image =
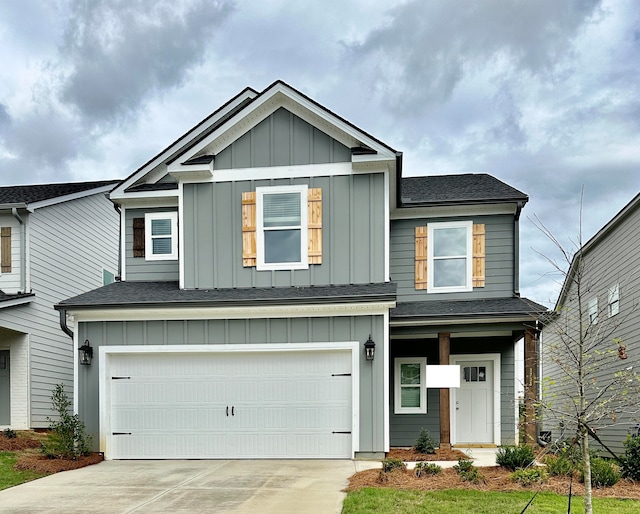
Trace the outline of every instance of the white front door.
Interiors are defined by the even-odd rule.
[[[478,358],[469,359],[456,355],[454,363],[460,365],[460,388],[452,390],[453,418],[453,442],[458,445],[471,444],[496,444],[496,417],[495,400],[496,392],[495,361]]]
[[[110,389],[110,429],[107,435],[111,445],[108,458],[123,459],[156,458],[350,458],[352,454],[352,355],[350,350],[333,351],[192,353],[123,353],[111,355],[106,387]]]

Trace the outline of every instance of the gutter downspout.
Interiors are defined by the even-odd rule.
[[[519,252],[520,254],[519,245],[519,220],[524,203],[522,202],[518,202],[514,217],[513,238],[514,243],[513,262],[513,291],[515,297],[520,297],[519,284]]]
[[[118,239],[118,259],[117,274],[116,281],[120,281],[122,276],[122,264],[121,260],[122,254],[122,240],[121,242],[122,234],[122,214],[121,209],[119,205],[115,203],[113,203],[114,210],[118,213],[120,219],[118,223],[119,232]]]
[[[74,337],[74,332],[68,327],[67,322],[66,311],[65,309],[61,309],[59,310],[60,322],[60,326],[63,332],[65,332],[73,341]]]
[[[12,213],[15,219],[19,222],[20,226],[20,253],[21,257],[20,272],[20,280],[21,290],[23,294],[27,294],[26,285],[26,236],[25,225],[24,221],[18,212],[16,207],[12,207]]]

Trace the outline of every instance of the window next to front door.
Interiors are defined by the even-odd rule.
[[[397,414],[403,414],[426,413],[427,408],[426,399],[426,357],[415,357],[413,358],[396,358],[394,361],[394,412]]]

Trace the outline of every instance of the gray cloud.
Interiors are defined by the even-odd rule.
[[[0,103],[0,136],[7,130],[11,123],[11,117],[5,104]]]
[[[70,16],[60,51],[65,66],[71,69],[64,78],[61,93],[62,101],[76,106],[85,121],[97,123],[119,119],[135,113],[151,94],[182,85],[187,79],[190,68],[203,62],[207,54],[206,47],[219,27],[224,23],[233,10],[233,3],[224,1],[198,0],[186,2],[146,0],[137,2],[126,0],[97,0],[90,2],[76,0],[71,4]]]

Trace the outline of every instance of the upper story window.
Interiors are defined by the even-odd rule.
[[[145,213],[145,260],[174,260],[178,258],[178,245],[177,212]]]
[[[308,226],[307,197],[308,189],[306,185],[262,187],[256,188],[257,270],[277,270],[308,269]]]
[[[619,313],[620,300],[619,297],[619,284],[616,284],[610,288],[608,294],[608,311],[609,317],[613,317]]]
[[[473,226],[471,220],[461,222],[431,223],[428,226],[428,292],[459,292],[472,290]]]
[[[598,299],[599,298],[595,297],[588,301],[588,310],[589,320],[590,324],[598,324]]]

